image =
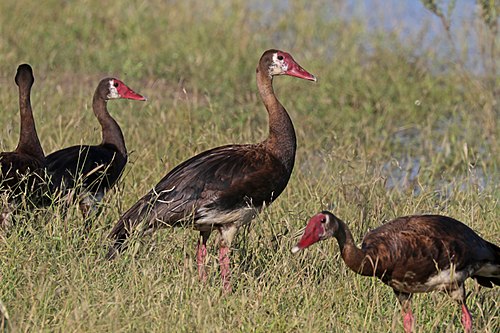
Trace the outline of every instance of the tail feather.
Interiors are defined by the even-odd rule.
[[[493,288],[495,284],[496,285],[500,286],[500,278],[488,277],[476,276],[472,277],[482,286],[489,288]]]
[[[500,247],[495,244],[488,242],[492,250],[493,256],[492,264],[497,265],[500,267]]]
[[[145,218],[149,214],[148,206],[148,201],[144,197],[135,204],[127,211],[123,214],[110,233],[108,237],[114,242],[109,248],[106,258],[109,260],[115,259],[116,255],[126,249],[126,242],[130,235]]]
[[[500,263],[500,247],[492,243],[488,243],[492,246],[494,252],[495,260],[499,265]]]
[[[493,270],[490,266],[488,276],[478,275],[472,276],[479,284],[485,287],[491,288],[495,285],[500,286],[500,247],[492,243],[488,242],[488,244],[492,250],[493,257],[488,264],[492,266]]]
[[[111,260],[120,252],[126,248],[126,244],[132,233],[139,232],[141,236],[146,233],[149,233],[162,226],[169,225],[173,225],[181,221],[192,220],[197,197],[189,195],[187,196],[180,192],[173,192],[174,186],[172,189],[164,190],[157,188],[151,191],[138,201],[127,211],[121,217],[108,236],[113,242],[106,257]]]
[[[123,251],[126,247],[125,242],[128,238],[130,234],[129,229],[125,228],[124,220],[120,219],[113,229],[108,237],[113,240],[113,245],[110,246],[106,257],[107,260],[112,260],[116,257],[119,252]]]

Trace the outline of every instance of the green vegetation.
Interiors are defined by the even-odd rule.
[[[63,217],[57,207],[18,215],[17,225],[0,242],[0,299],[8,313],[11,332],[53,332],[195,332],[387,332],[402,331],[400,309],[391,289],[374,279],[360,277],[349,271],[340,259],[336,242],[325,242],[293,257],[290,251],[310,215],[328,207],[349,223],[358,241],[369,230],[396,216],[423,213],[445,214],[465,222],[486,239],[500,243],[500,123],[498,74],[490,63],[498,58],[498,33],[485,20],[474,23],[478,39],[484,42],[486,74],[472,73],[458,63],[467,64],[466,40],[455,39],[450,56],[437,52],[437,46],[450,43],[447,34],[434,36],[433,43],[422,42],[428,21],[410,36],[371,28],[365,20],[342,18],[343,2],[318,1],[270,2],[177,1],[45,1],[5,0],[0,11],[0,151],[13,150],[18,140],[17,88],[14,83],[15,68],[22,62],[31,63],[35,76],[32,99],[38,133],[46,153],[77,143],[100,143],[100,129],[91,111],[91,97],[101,77],[115,75],[136,91],[150,98],[146,103],[111,101],[108,107],[123,129],[131,161],[119,186],[106,197],[104,211],[87,235],[76,205]],[[235,239],[233,253],[234,293],[223,296],[217,269],[215,237],[209,243],[210,273],[207,285],[197,283],[195,248],[198,233],[187,229],[161,230],[114,262],[104,261],[106,235],[120,215],[174,166],[196,153],[221,144],[255,142],[267,136],[267,115],[256,91],[255,68],[262,52],[270,47],[289,51],[300,64],[320,79],[318,85],[282,76],[275,79],[275,91],[294,121],[298,138],[296,164],[290,183],[279,199]],[[442,293],[416,295],[413,306],[418,332],[461,332],[460,307]],[[468,281],[469,303],[477,332],[500,332],[500,288],[479,290],[473,281]]]

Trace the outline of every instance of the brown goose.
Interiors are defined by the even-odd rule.
[[[92,108],[102,128],[102,142],[98,145],[76,145],[52,153],[46,157],[47,170],[51,180],[52,192],[60,191],[65,194],[72,189],[79,191],[80,208],[84,217],[88,217],[91,210],[95,208],[95,203],[100,201],[108,190],[118,181],[126,164],[128,156],[123,135],[118,123],[112,118],[107,109],[107,101],[113,99],[130,99],[143,101],[147,99],[133,91],[121,81],[115,78],[106,78],[100,81],[94,94]]]
[[[273,77],[277,75],[287,75],[313,81],[317,79],[298,65],[289,53],[277,50],[267,50],[262,56],[256,69],[258,90],[269,115],[269,135],[267,139],[258,144],[230,145],[218,147],[201,153],[180,164],[172,170],[147,194],[122,215],[110,234],[113,244],[108,253],[108,258],[113,258],[117,252],[123,249],[125,241],[133,230],[141,224],[140,232],[149,232],[164,226],[191,226],[200,232],[201,236],[197,252],[197,259],[200,278],[203,282],[206,278],[204,263],[207,252],[206,243],[212,231],[216,230],[220,235],[219,261],[224,289],[228,292],[231,288],[230,281],[229,255],[231,243],[236,233],[241,226],[248,223],[264,205],[268,205],[280,195],[287,185],[293,168],[296,148],[296,139],[293,124],[287,112],[275,96],[272,85]]]
[[[18,67],[15,80],[19,90],[20,126],[20,135],[18,144],[16,148],[13,152],[0,152],[0,165],[1,169],[0,178],[0,192],[8,193],[9,198],[7,201],[15,200],[15,196],[27,194],[31,196],[32,192],[39,186],[42,179],[39,174],[44,166],[44,153],[36,132],[35,123],[33,118],[30,95],[32,86],[34,82],[33,72],[31,66],[27,64],[23,64]],[[0,225],[7,222],[9,212],[0,214]],[[4,207],[7,212],[11,208]]]
[[[466,332],[472,332],[472,317],[466,305],[465,280],[470,277],[483,286],[491,288],[495,284],[500,286],[500,248],[496,245],[484,240],[466,225],[452,218],[438,215],[417,215],[397,218],[367,233],[359,250],[356,245],[351,233],[345,223],[328,211],[324,211],[311,218],[300,241],[291,251],[295,253],[319,241],[333,237],[337,239],[343,260],[354,272],[367,276],[376,276],[393,289],[403,309],[403,321],[405,332],[411,332],[414,322],[411,306],[411,294],[439,290],[445,291],[461,304],[463,325]]]

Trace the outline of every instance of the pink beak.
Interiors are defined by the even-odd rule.
[[[125,86],[123,86],[124,90],[119,92],[121,97],[123,98],[135,100],[146,101],[147,99],[143,96],[135,92],[131,89]]]
[[[324,228],[321,223],[319,218],[313,217],[309,222],[306,227],[304,233],[301,238],[297,245],[292,248],[292,253],[296,253],[302,249],[306,248],[315,243],[321,240],[321,236],[324,232]]]
[[[317,82],[317,78],[312,74],[308,72],[295,62],[291,63],[289,68],[286,72],[285,74],[307,80],[313,81]]]

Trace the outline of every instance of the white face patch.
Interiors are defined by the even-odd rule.
[[[120,96],[118,92],[116,87],[114,85],[114,80],[110,80],[109,83],[109,92],[107,96],[108,99],[115,99],[120,98]]]
[[[288,65],[285,61],[283,55],[282,57],[281,55],[282,59],[278,59],[278,53],[274,53],[273,56],[272,61],[273,59],[272,63],[269,68],[269,74],[270,76],[282,74],[288,70]]]

